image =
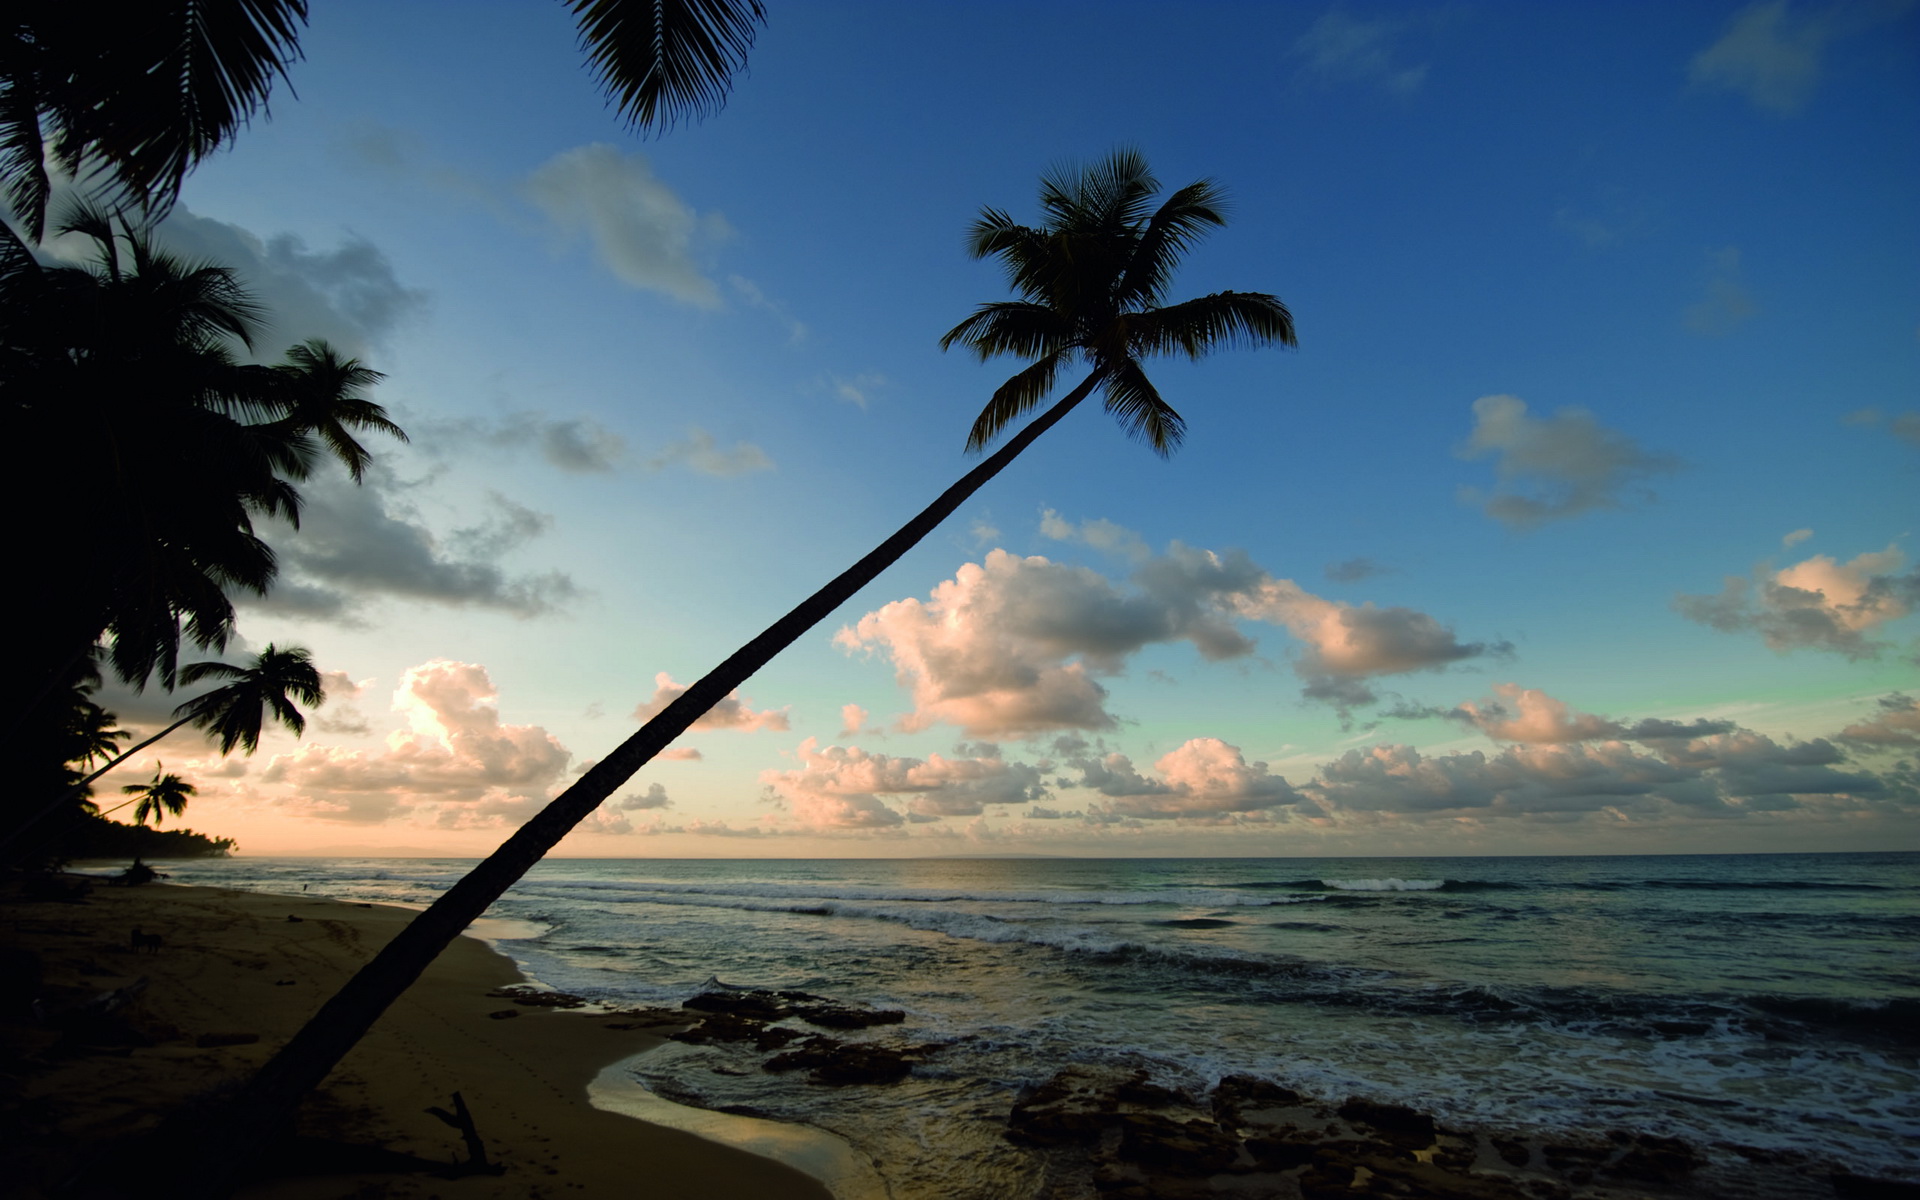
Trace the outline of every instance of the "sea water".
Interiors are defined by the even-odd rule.
[[[1454,1126],[1492,1131],[1593,1133],[1622,1127],[1691,1141],[1791,1151],[1859,1173],[1920,1180],[1920,854],[1378,859],[547,860],[494,905],[496,944],[539,982],[613,1004],[674,1005],[718,980],[729,985],[802,990],[844,1002],[906,1011],[906,1022],[853,1036],[939,1048],[901,1084],[836,1089],[761,1070],[750,1046],[668,1044],[632,1065],[638,1080],[669,1100],[824,1127],[883,1165],[895,1196],[1007,1197],[1033,1193],[1041,1164],[1000,1136],[1013,1098],[1069,1063],[1146,1071],[1155,1082],[1201,1094],[1226,1074],[1254,1074],[1334,1103],[1354,1095],[1415,1106]],[[471,865],[461,860],[241,858],[167,864],[177,882],[415,905],[427,904]]]

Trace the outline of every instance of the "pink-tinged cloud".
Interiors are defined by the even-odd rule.
[[[1920,702],[1904,694],[1896,693],[1877,701],[1878,715],[1868,720],[1847,726],[1837,735],[1837,739],[1864,749],[1875,750],[1907,750],[1920,749]]]
[[[982,813],[985,805],[1020,803],[1043,795],[1039,769],[1026,764],[1007,762],[996,756],[951,758],[932,753],[926,760],[872,753],[856,747],[824,746],[810,737],[795,752],[802,765],[796,769],[763,771],[761,778],[786,804],[798,825],[817,830],[884,829],[915,821]],[[905,800],[905,814],[890,806],[882,797]]]
[[[1174,544],[1165,555],[1140,561],[1127,588],[1093,571],[994,549],[981,564],[965,564],[925,600],[903,598],[867,615],[835,637],[842,648],[884,651],[915,705],[900,725],[914,731],[944,721],[979,737],[1025,736],[1062,729],[1105,730],[1117,727],[1098,677],[1122,672],[1131,656],[1149,644],[1187,641],[1208,661],[1246,656],[1256,647],[1237,622],[1255,619],[1284,627],[1304,644],[1295,664],[1310,696],[1346,707],[1373,700],[1363,681],[1374,676],[1433,669],[1505,647],[1461,642],[1434,618],[1408,609],[1350,605],[1316,597],[1289,580],[1275,579],[1238,552],[1219,554]]]
[[[1489,737],[1496,740],[1540,744],[1559,744],[1625,736],[1625,731],[1617,722],[1572,709],[1569,705],[1537,689],[1523,688],[1513,682],[1494,686],[1495,699],[1461,704],[1461,709],[1467,719]]]
[[[690,730],[788,731],[789,727],[787,709],[753,711],[736,691],[716,704],[690,726]],[[667,672],[656,674],[656,691],[650,699],[641,703],[634,711],[633,718],[642,724],[657,715],[692,686],[675,682]]]
[[[435,659],[405,672],[392,705],[408,726],[389,735],[382,750],[354,750],[312,743],[273,758],[261,776],[264,782],[281,785],[302,798],[309,815],[332,820],[375,823],[403,816],[447,827],[520,823],[540,807],[563,779],[571,754],[539,726],[504,724],[499,717],[497,693],[484,666]]]
[[[1067,764],[1081,772],[1076,786],[1094,789],[1110,799],[1107,813],[1150,819],[1183,818],[1220,814],[1256,812],[1295,802],[1301,798],[1283,777],[1270,774],[1266,762],[1247,763],[1241,750],[1216,738],[1195,738],[1161,757],[1154,765],[1157,777],[1142,776],[1125,755],[1116,753],[1073,760]]]
[[[703,755],[700,750],[690,747],[669,747],[655,756],[658,760],[679,761],[698,761],[703,759]]]
[[[576,831],[596,835],[623,835],[635,832],[635,826],[627,814],[640,810],[663,809],[672,805],[663,785],[656,782],[649,785],[645,791],[615,797],[607,801],[580,823]]]
[[[1862,553],[1844,564],[1827,555],[1818,555],[1774,572],[1765,562],[1755,569],[1752,578],[1728,577],[1718,595],[1678,595],[1673,606],[1684,616],[1723,631],[1757,633],[1771,649],[1782,652],[1805,648],[1835,652],[1852,659],[1875,658],[1887,647],[1867,636],[1878,627],[1907,615],[1920,600],[1920,569],[1899,574],[1905,558],[1896,546],[1879,552]]]
[[[842,706],[842,726],[836,737],[841,740],[847,740],[868,732],[866,725],[870,715],[867,709],[857,704],[851,703]]]

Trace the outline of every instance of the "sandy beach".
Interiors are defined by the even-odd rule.
[[[0,1195],[40,1197],[117,1140],[152,1128],[163,1114],[192,1098],[244,1078],[412,914],[404,909],[163,884],[121,889],[95,879],[83,900],[24,899],[17,881],[0,890],[0,976],[6,980],[0,1035],[0,1148],[9,1167],[0,1178]],[[453,1108],[452,1093],[462,1093],[490,1160],[505,1172],[450,1181],[429,1173],[335,1174],[261,1181],[238,1193],[250,1200],[334,1200],[341,1197],[606,1197],[715,1198],[829,1200],[826,1187],[789,1166],[590,1106],[587,1086],[604,1067],[654,1046],[676,1026],[657,1014],[590,1014],[519,1004],[499,991],[524,983],[510,961],[476,939],[464,938],[449,948],[340,1066],[302,1112],[300,1133],[450,1162],[467,1157],[462,1135],[427,1110]],[[84,1020],[74,1015],[95,1001],[114,1011]]]

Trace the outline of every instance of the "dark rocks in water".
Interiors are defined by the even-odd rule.
[[[1431,1116],[1404,1106],[1370,1101],[1354,1096],[1337,1110],[1339,1116],[1348,1121],[1370,1127],[1395,1144],[1411,1149],[1424,1149],[1433,1144],[1436,1136],[1436,1126]]]
[[[1531,1151],[1524,1142],[1495,1136],[1489,1139],[1492,1146],[1500,1158],[1509,1165],[1518,1168],[1526,1167],[1531,1159]]]
[[[1191,1098],[1179,1091],[1152,1083],[1146,1070],[1140,1069],[1115,1089],[1115,1096],[1120,1102],[1145,1107],[1162,1108],[1180,1104],[1192,1104]]]
[[[1211,1094],[1211,1104],[1217,1120],[1226,1127],[1241,1125],[1245,1112],[1295,1108],[1305,1103],[1305,1098],[1295,1091],[1256,1077],[1245,1075],[1230,1075],[1222,1079]]]
[[[710,1013],[694,1026],[669,1034],[670,1040],[691,1044],[699,1044],[751,1042],[761,1051],[776,1049],[803,1036],[799,1031],[765,1024],[760,1021],[730,1013]]]
[[[727,988],[719,991],[707,991],[683,1001],[683,1007],[701,1012],[720,1013],[763,1022],[773,1022],[795,1017],[819,1027],[843,1030],[853,1030],[903,1022],[904,1011],[867,1009],[843,1004],[800,991],[775,991],[745,988]]]
[[[509,986],[487,993],[488,998],[507,999],[518,1005],[526,1007],[572,1009],[586,1006],[589,1002],[586,998],[566,993],[519,986]]]
[[[1155,1113],[1121,1113],[1113,1118],[1121,1133],[1115,1157],[1147,1167],[1182,1175],[1211,1175],[1230,1169],[1240,1157],[1240,1141],[1209,1121],[1198,1119],[1180,1121]]]
[[[773,1057],[764,1064],[766,1070],[776,1072],[807,1069],[813,1082],[836,1086],[889,1083],[905,1078],[928,1048],[903,1049],[867,1043],[851,1043],[820,1035],[806,1038],[799,1047]]]
[[[1877,1178],[1855,1175],[1845,1171],[1837,1171],[1829,1174],[1828,1178],[1838,1200],[1920,1200],[1920,1185],[1913,1182]]]
[[[1690,1145],[1678,1139],[1645,1134],[1626,1135],[1626,1148],[1619,1157],[1600,1168],[1603,1175],[1644,1183],[1661,1183],[1672,1182],[1683,1177],[1703,1164]],[[1920,1200],[1920,1188],[1913,1194]]]
[[[1071,1067],[1058,1072],[1046,1082],[1022,1094],[1013,1105],[1008,1118],[1007,1139],[1016,1143],[1035,1146],[1052,1146],[1097,1139],[1112,1126],[1119,1107],[1116,1097],[1102,1091],[1100,1080]]]

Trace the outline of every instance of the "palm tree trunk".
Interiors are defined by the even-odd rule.
[[[1095,372],[869,554],[725,660],[541,810],[406,927],[332,997],[213,1119],[217,1125],[185,1133],[201,1142],[194,1164],[196,1195],[226,1195],[250,1151],[287,1124],[298,1105],[430,963],[457,936],[578,823],[698,719],[805,632],[832,613],[921,540],[1032,443],[1089,395],[1102,377]]]
[[[24,838],[28,831],[84,793],[91,784],[137,753],[167,736],[192,720],[192,716],[181,718],[158,733],[117,756],[102,767],[70,787],[61,796],[19,825],[0,843],[0,861],[5,861],[5,852]]]

